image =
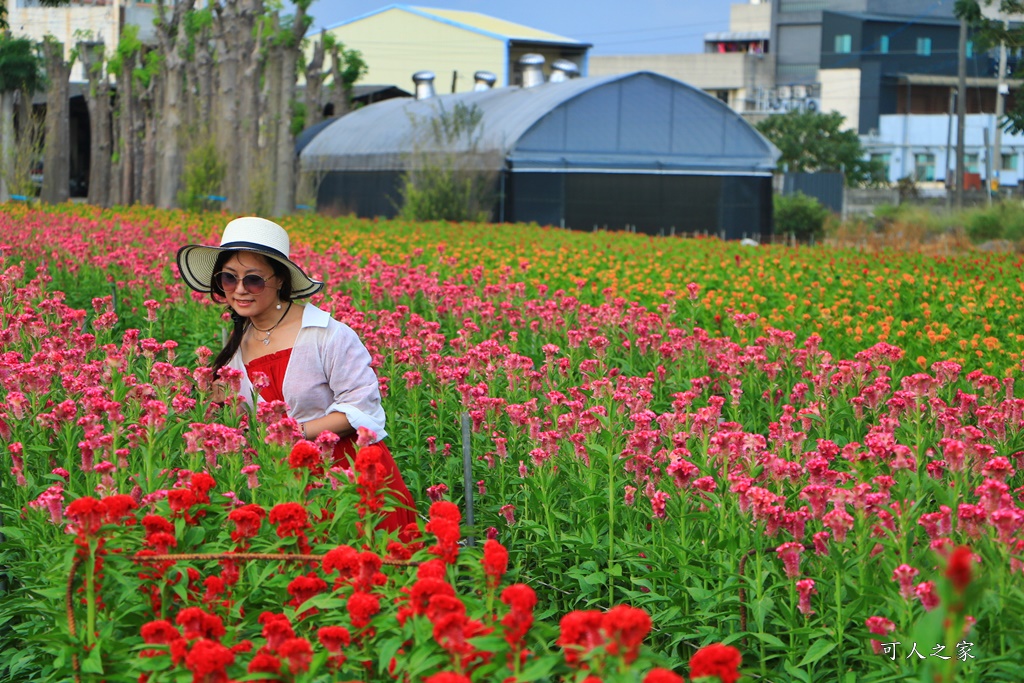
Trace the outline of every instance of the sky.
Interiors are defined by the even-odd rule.
[[[478,12],[593,44],[591,55],[658,53],[690,53],[703,51],[703,37],[705,33],[728,31],[729,5],[736,3],[744,4],[746,0],[415,0],[401,4]],[[309,9],[314,18],[314,30],[342,22],[372,12],[390,4],[387,0],[316,0]]]

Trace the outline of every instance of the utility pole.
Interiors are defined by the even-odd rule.
[[[944,176],[946,188],[946,208],[947,212],[951,210],[953,197],[955,190],[955,168],[951,168],[950,162],[953,155],[952,137],[954,116],[957,96],[955,89],[950,87],[949,98],[946,148],[945,153]]]
[[[964,188],[964,158],[966,106],[967,95],[966,88],[966,57],[967,35],[967,23],[965,18],[960,18],[960,25],[958,55],[958,86],[957,109],[956,190],[955,209],[963,210]]]
[[[995,182],[993,187],[989,187],[990,191],[999,191],[1001,186],[1001,178],[1002,160],[1001,155],[1002,119],[1004,114],[1005,102],[1005,97],[1008,92],[1008,87],[1005,82],[1007,59],[1007,53],[1005,41],[1000,41],[1000,48],[996,103],[994,141],[993,164],[995,164],[994,178]],[[1004,29],[1008,29],[1008,21],[1004,20]]]

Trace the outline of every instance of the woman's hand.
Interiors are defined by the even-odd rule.
[[[217,404],[223,404],[226,400],[229,394],[229,389],[227,383],[221,380],[216,380],[211,384],[210,395],[210,402]]]

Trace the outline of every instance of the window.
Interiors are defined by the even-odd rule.
[[[879,40],[878,50],[880,54],[885,54],[889,53],[889,41],[890,39],[888,35],[883,35]]]
[[[1017,154],[1012,153],[1010,154],[1001,154],[1001,170],[1008,171],[1016,171],[1018,166]]]
[[[974,54],[974,48],[973,41],[967,41],[966,46],[966,58],[973,58]]]
[[[917,38],[917,44],[916,53],[921,56],[931,56],[931,38]]]
[[[915,179],[918,181],[935,181],[935,155],[928,153],[919,153],[915,155]]]
[[[874,153],[870,155],[870,162],[877,162],[884,166],[887,172],[889,167],[891,158],[891,153]]]
[[[964,161],[965,170],[969,173],[979,173],[979,154],[974,153],[972,154],[965,154]]]
[[[834,50],[836,54],[849,54],[852,50],[852,34],[841,34],[835,36],[834,43],[835,48]]]

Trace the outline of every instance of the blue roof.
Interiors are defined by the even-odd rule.
[[[639,72],[547,83],[531,88],[510,87],[440,96],[422,100],[395,99],[376,103],[344,116],[322,130],[303,150],[300,157],[303,170],[330,171],[373,171],[402,170],[415,167],[422,154],[457,154],[467,167],[492,170],[535,171],[642,172],[708,174],[768,174],[775,168],[778,150],[724,103],[696,88],[658,73]],[[480,109],[483,119],[476,140],[460,139],[442,149],[423,134],[429,120],[459,104]]]

